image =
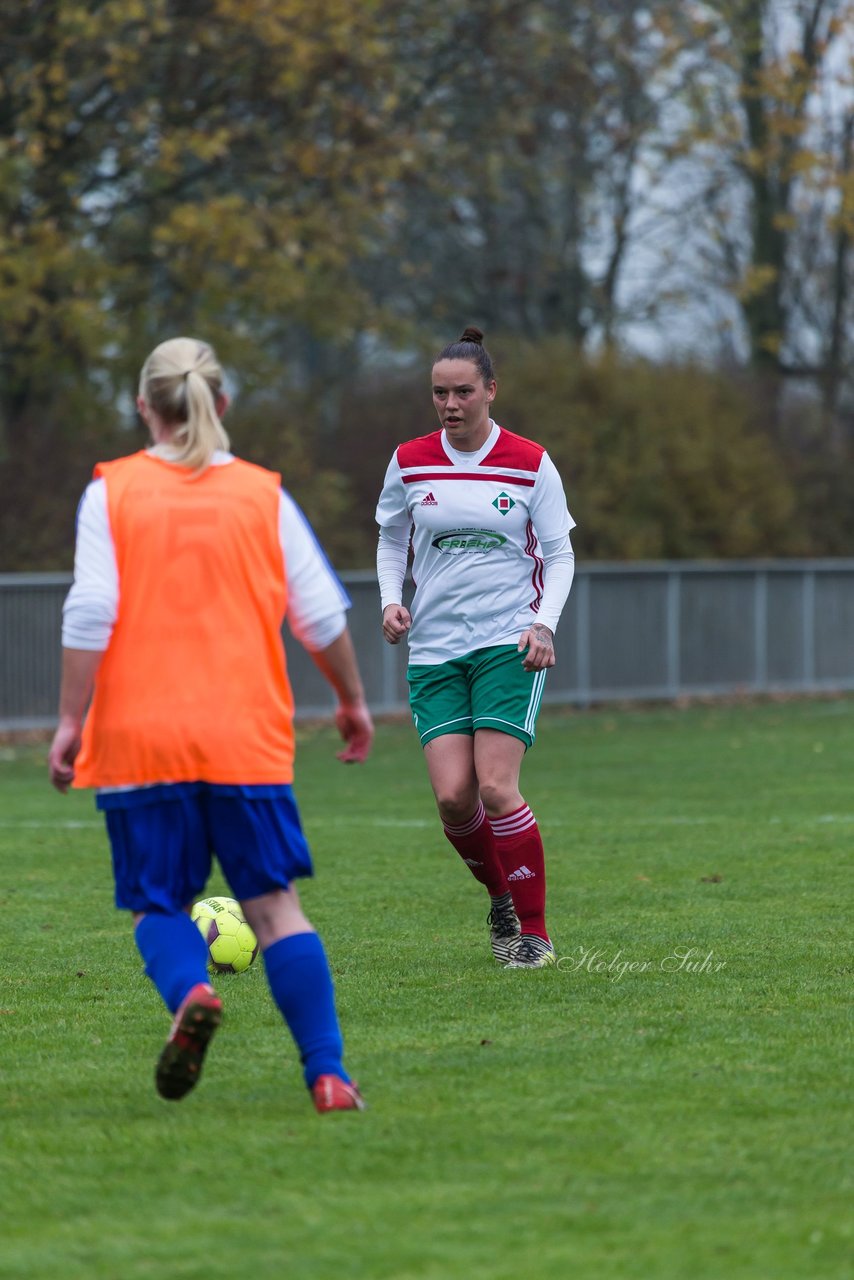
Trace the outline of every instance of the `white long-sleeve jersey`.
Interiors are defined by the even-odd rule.
[[[97,478],[87,486],[78,509],[74,580],[63,607],[62,646],[82,650],[106,650],[118,614],[120,586],[116,555],[109,520],[105,480]],[[279,536],[283,554],[288,591],[287,622],[294,636],[313,653],[329,646],[344,630],[350,599],[326,557],[301,509],[283,489],[279,501]],[[217,450],[210,465],[226,465],[234,460],[232,454]],[[161,448],[157,453],[168,460],[169,454]]]
[[[574,559],[568,533],[576,525],[569,512],[560,476],[544,448],[491,423],[490,435],[480,450],[471,453],[454,450],[441,430],[399,446],[389,464],[375,516],[381,531],[377,563],[383,605],[400,602],[410,536],[414,555],[412,574],[415,585],[409,641],[412,665],[438,664],[482,648],[517,642],[520,634],[538,620],[554,631],[572,582]]]

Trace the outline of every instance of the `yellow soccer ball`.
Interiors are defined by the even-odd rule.
[[[209,897],[194,903],[191,912],[191,918],[197,925],[208,946],[210,968],[215,972],[240,973],[248,969],[255,959],[259,949],[256,936],[248,923],[238,902],[230,897]]]

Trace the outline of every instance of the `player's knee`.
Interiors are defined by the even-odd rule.
[[[478,804],[478,797],[468,789],[450,787],[436,793],[436,799],[439,812],[443,822],[449,825],[460,825],[468,821],[473,816]]]
[[[480,781],[480,795],[487,813],[491,817],[498,817],[511,812],[521,804],[521,797],[516,786],[505,782],[488,779]]]
[[[244,912],[263,951],[281,938],[294,933],[313,931],[312,926],[303,913],[295,889],[287,891],[278,890],[241,902]]]

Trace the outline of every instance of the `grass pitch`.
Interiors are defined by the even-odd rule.
[[[318,873],[302,894],[333,964],[350,1065],[370,1102],[367,1113],[317,1117],[302,1086],[295,1052],[268,997],[262,967],[219,981],[226,1017],[197,1090],[181,1104],[164,1103],[153,1091],[153,1066],[170,1020],[142,974],[126,917],[114,910],[107,841],[90,795],[58,796],[48,788],[40,748],[3,748],[0,766],[0,1057],[2,1080],[0,1276],[5,1280],[230,1280],[231,1276],[295,1280],[669,1280],[842,1278],[850,1248],[845,1000],[851,967],[845,906],[854,823],[854,700],[543,715],[537,745],[525,763],[523,788],[544,832],[550,873],[550,922],[561,964],[548,972],[504,972],[491,961],[485,923],[488,902],[441,836],[414,734],[409,725],[381,725],[374,757],[364,770],[339,766],[331,730],[302,731],[296,786]]]

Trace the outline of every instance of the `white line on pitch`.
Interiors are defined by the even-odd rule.
[[[32,820],[0,820],[0,828],[55,829],[66,829],[71,830],[93,828],[102,829],[104,824],[96,820],[60,820],[51,822]]]

